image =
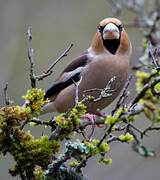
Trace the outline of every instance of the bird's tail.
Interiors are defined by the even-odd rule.
[[[50,102],[46,104],[43,106],[43,109],[40,113],[40,115],[47,114],[47,113],[56,112],[56,110],[54,106],[54,102]]]
[[[26,100],[24,104],[21,106],[22,110],[23,110],[29,105],[30,101],[28,100]]]
[[[40,113],[40,115],[46,114],[52,112],[56,112],[56,110],[54,106],[54,102],[50,102],[46,104],[43,106],[43,109]],[[22,104],[22,109],[26,108],[29,103],[29,102],[27,99],[23,105]]]

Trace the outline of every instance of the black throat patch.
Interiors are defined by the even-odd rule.
[[[120,42],[120,38],[118,39],[112,39],[104,40],[103,38],[103,44],[106,49],[112,54],[115,54],[118,48],[119,48]]]

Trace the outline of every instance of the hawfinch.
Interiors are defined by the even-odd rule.
[[[101,100],[96,102],[86,101],[84,103],[87,107],[87,112],[89,113],[96,114],[98,108],[100,111],[113,102],[116,97],[117,97],[124,86],[128,77],[129,67],[129,60],[131,53],[131,44],[128,36],[125,30],[121,21],[115,18],[106,18],[99,23],[97,31],[93,39],[91,46],[79,56],[71,61],[66,67],[57,79],[57,80],[53,82],[46,92],[44,99],[49,98],[50,102],[44,106],[43,113],[53,112],[55,111],[60,113],[65,112],[71,108],[75,106],[76,89],[75,82],[79,81],[82,76],[80,85],[79,83],[78,94],[79,100],[84,99],[85,90],[96,89],[92,91],[87,94],[93,96],[97,99],[100,95],[100,91],[96,90],[97,89],[104,89],[110,80],[115,76],[115,80],[111,83],[111,95],[106,98],[102,98]]]

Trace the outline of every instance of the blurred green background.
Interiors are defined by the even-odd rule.
[[[32,36],[33,34],[32,47],[34,48],[35,70],[38,75],[51,64],[69,45],[71,42],[75,45],[71,50],[68,56],[59,62],[54,69],[54,73],[43,81],[38,83],[39,88],[46,89],[50,83],[54,80],[63,69],[65,65],[73,58],[78,55],[90,46],[92,38],[97,30],[97,25],[100,20],[107,17],[114,17],[114,15],[106,0],[99,1],[97,0],[26,0],[0,0],[0,105],[4,105],[3,88],[8,81],[9,87],[8,92],[10,97],[14,100],[16,104],[23,104],[23,99],[20,97],[25,94],[28,88],[30,88],[29,73],[29,65],[27,57],[27,27],[31,25]],[[84,171],[89,180],[110,180],[136,180],[134,179],[141,180],[159,180],[159,168],[160,164],[159,159],[159,139],[155,131],[151,137],[145,139],[144,143],[157,151],[158,158],[154,159],[146,159],[141,157],[131,150],[130,145],[118,143],[113,143],[109,154],[113,161],[111,165],[107,167],[103,165],[98,165],[95,159],[90,160],[87,167]],[[131,66],[135,64],[140,54],[141,41],[143,36],[136,28],[127,28],[133,47],[133,52],[131,60]],[[4,157],[0,155],[0,180],[20,179],[11,177],[8,173],[8,169],[13,167],[13,160],[8,154]],[[125,10],[122,13],[121,19],[125,24],[129,23],[133,18],[133,14]],[[135,95],[135,75],[130,88],[131,94],[130,99]],[[42,134],[42,128],[33,128],[32,131],[37,137]],[[138,121],[136,125],[143,128],[144,125],[143,116]],[[102,135],[104,130],[98,128],[95,133],[98,136]],[[106,111],[110,111],[113,105],[106,109]],[[148,6],[152,6],[152,1],[150,1]],[[42,117],[48,119],[49,115]],[[43,133],[49,133],[47,130]]]

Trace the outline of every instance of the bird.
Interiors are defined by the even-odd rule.
[[[97,31],[95,35],[89,48],[80,55],[69,62],[60,75],[49,87],[45,92],[44,99],[49,99],[50,101],[43,108],[42,114],[53,112],[63,113],[66,112],[75,106],[76,88],[75,83],[81,81],[78,87],[78,96],[80,101],[84,98],[84,94],[92,96],[95,98],[99,97],[101,92],[100,89],[104,89],[113,77],[116,79],[111,83],[110,88],[110,94],[107,98],[103,98],[96,102],[90,101],[83,101],[87,109],[87,113],[94,114],[102,110],[106,107],[113,102],[120,93],[124,86],[127,80],[129,72],[129,61],[131,56],[132,48],[131,43],[129,37],[124,28],[123,23],[119,19],[115,18],[104,18],[98,25]]]

